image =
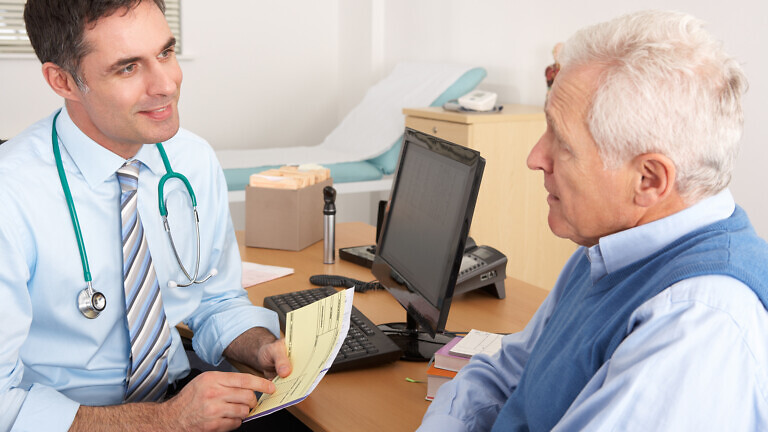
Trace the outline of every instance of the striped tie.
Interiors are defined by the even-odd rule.
[[[158,283],[137,209],[137,190],[140,162],[133,160],[125,163],[116,173],[121,187],[121,211],[123,254],[123,268],[127,321],[131,343],[130,360],[125,397],[125,402],[156,401],[165,395],[168,383],[168,356],[171,340]]]

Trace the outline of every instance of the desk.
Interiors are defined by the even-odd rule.
[[[327,374],[319,385],[306,400],[289,408],[290,412],[314,431],[342,432],[347,431],[403,431],[416,429],[430,403],[425,400],[426,383],[408,383],[406,377],[426,381],[426,363],[396,362],[372,368]],[[453,298],[446,329],[453,331],[467,331],[473,328],[502,333],[519,331],[524,327],[549,292],[508,277],[506,281],[506,300],[499,300],[484,292],[474,291]],[[265,296],[314,287],[307,280],[313,274],[337,274],[368,281],[373,279],[370,269],[338,259],[334,265],[324,265],[322,242],[316,243],[299,252],[243,247],[243,232],[237,232],[242,260],[292,268],[296,271],[293,275],[248,288],[249,299],[255,304],[262,305]],[[405,311],[387,291],[355,293],[354,305],[376,324],[406,320]],[[375,227],[362,223],[344,223],[337,226],[336,248],[373,244],[375,235]]]

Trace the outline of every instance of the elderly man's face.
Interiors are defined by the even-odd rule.
[[[580,245],[589,246],[596,244],[601,237],[635,226],[637,222],[633,209],[631,169],[628,163],[615,170],[606,170],[586,122],[589,105],[596,85],[597,70],[593,68],[578,68],[571,70],[564,69],[558,74],[546,105],[547,129],[530,153],[527,162],[529,168],[543,171],[545,188],[549,194],[547,200],[550,208],[548,220],[551,229],[557,236],[570,239]]]

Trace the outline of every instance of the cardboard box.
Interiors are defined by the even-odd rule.
[[[246,186],[246,205],[245,242],[246,246],[297,251],[323,239],[323,188],[332,184],[332,178],[327,180],[300,189],[294,190]]]

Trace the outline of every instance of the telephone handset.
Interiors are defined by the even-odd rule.
[[[464,255],[463,256],[454,292],[454,294],[458,294],[479,288],[483,288],[493,294],[500,299],[505,298],[505,294],[504,281],[506,277],[506,271],[507,257],[499,251],[489,246],[477,246],[472,238],[468,237],[466,242]]]

